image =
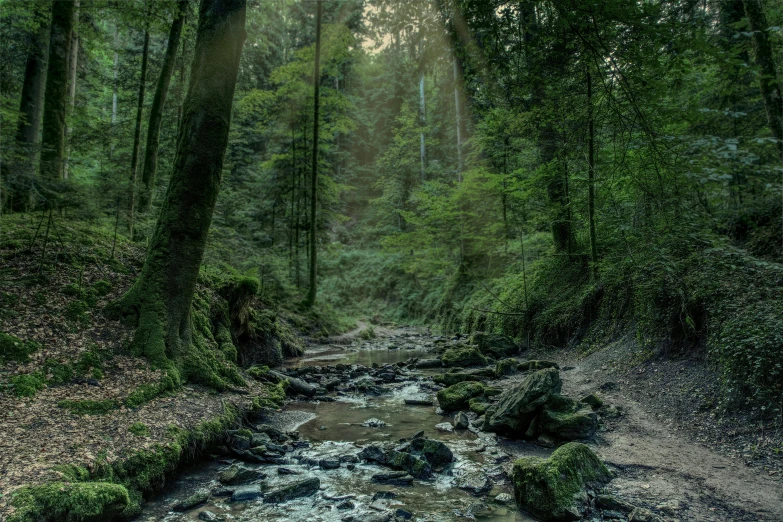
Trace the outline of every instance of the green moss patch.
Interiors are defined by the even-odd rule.
[[[577,520],[582,518],[582,512],[588,501],[586,488],[591,485],[604,483],[611,479],[611,473],[590,448],[581,443],[569,443],[560,447],[547,459],[532,457],[521,458],[514,463],[512,471],[512,481],[516,500],[519,506],[542,520]]]
[[[16,375],[10,379],[10,384],[13,386],[14,394],[19,397],[31,397],[46,386],[45,376],[40,372],[33,372],[35,373]]]
[[[40,349],[40,345],[32,341],[24,341],[12,335],[0,332],[0,364],[4,364],[11,361],[22,362],[26,362],[31,354]]]
[[[65,409],[72,413],[79,415],[101,415],[106,414],[118,408],[119,406],[118,402],[113,400],[62,400],[57,403],[58,407]]]
[[[128,431],[137,436],[147,436],[149,433],[149,427],[145,424],[140,422],[136,422],[129,426]]]
[[[444,353],[441,359],[443,366],[450,367],[482,366],[487,364],[486,358],[476,349],[472,347],[467,347],[463,348],[454,348],[447,350]]]
[[[127,489],[121,485],[103,482],[56,482],[38,486],[24,487],[11,494],[11,503],[17,510],[7,522],[38,522],[42,520],[77,521],[98,517],[106,519],[120,515],[128,509],[132,502]]]
[[[437,394],[437,398],[441,408],[447,411],[459,410],[468,408],[470,399],[480,396],[483,394],[485,388],[482,384],[477,382],[468,381],[462,382],[441,390]]]

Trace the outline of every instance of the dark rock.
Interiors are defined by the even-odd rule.
[[[322,402],[334,402],[337,400],[336,399],[327,395],[315,395],[314,400]]]
[[[340,462],[347,463],[358,463],[360,462],[360,458],[356,455],[350,454],[346,454],[348,455],[343,455],[339,456],[339,458]]]
[[[289,468],[283,467],[278,467],[277,471],[279,475],[297,475],[301,474],[301,472]]]
[[[285,442],[288,438],[286,434],[280,430],[274,427],[267,424],[260,424],[256,426],[256,430],[267,435],[273,440],[278,443]]]
[[[236,488],[230,487],[216,487],[211,492],[213,496],[221,497],[234,495],[233,494]]]
[[[406,398],[403,402],[407,405],[422,406],[433,406],[433,399],[422,399]]]
[[[260,471],[244,467],[234,463],[233,465],[219,473],[218,480],[225,485],[235,485],[242,484],[265,478],[267,476]]]
[[[315,494],[320,487],[320,480],[316,477],[312,477],[284,485],[270,491],[264,495],[264,503],[281,503],[296,498],[308,496]]]
[[[407,520],[412,518],[412,513],[403,509],[399,508],[397,508],[395,512],[395,517],[400,518]]]
[[[454,429],[467,429],[469,426],[469,420],[467,416],[464,412],[460,411],[455,417],[454,424]]]
[[[286,394],[291,395],[301,394],[312,398],[316,393],[317,387],[298,378],[283,375],[273,370],[270,370],[269,374],[277,376],[282,379],[288,379],[289,384],[286,390]]]
[[[372,476],[372,481],[375,482],[384,484],[405,486],[410,485],[415,478],[403,471],[398,471],[396,472],[380,473]]]
[[[376,462],[380,464],[386,464],[386,454],[384,450],[379,446],[375,445],[371,445],[364,448],[359,452],[358,457],[365,460]]]
[[[612,495],[606,494],[598,494],[595,499],[596,506],[603,510],[608,510],[619,511],[625,513],[630,513],[635,507],[635,506]]]
[[[439,471],[443,469],[454,460],[453,452],[442,442],[435,440],[423,438],[414,438],[410,443],[408,447],[408,451],[416,455],[422,456],[430,465],[434,470]]]
[[[328,457],[323,459],[319,460],[319,467],[324,470],[329,470],[338,469],[340,466],[340,459],[336,457]]]
[[[353,509],[355,508],[355,504],[350,500],[346,499],[337,504],[336,507],[339,510],[346,510]]]
[[[382,490],[374,493],[372,499],[374,501],[380,499],[393,499],[397,497],[396,493],[392,491],[386,491]]]
[[[372,418],[367,420],[362,423],[362,426],[367,427],[379,428],[382,427],[386,426],[386,422],[382,420],[376,418]]]
[[[588,405],[594,410],[600,409],[603,405],[603,401],[595,394],[589,394],[581,399],[580,402]]]
[[[262,488],[260,484],[253,484],[239,487],[235,489],[231,497],[231,501],[237,502],[240,501],[246,501],[253,500],[261,496],[262,492]]]
[[[450,386],[462,382],[470,381],[481,382],[487,379],[472,372],[450,372],[444,374],[432,376],[433,382],[446,386]]]
[[[199,512],[198,518],[203,521],[208,522],[221,522],[225,520],[225,518],[207,510]]]
[[[602,510],[602,515],[605,520],[619,520],[623,521],[626,520],[626,514],[619,511],[611,510]]]
[[[209,497],[208,493],[204,492],[198,492],[175,504],[172,507],[173,511],[182,512],[188,511],[198,506],[203,504],[207,501]]]
[[[519,437],[524,437],[536,415],[536,410],[549,400],[552,395],[559,393],[562,385],[557,369],[552,368],[540,370],[528,376],[517,385],[500,394],[498,405],[488,408],[483,429],[487,431],[491,431]]]
[[[505,376],[515,374],[518,370],[518,364],[517,360],[510,358],[506,358],[508,359],[503,359],[496,362],[495,370],[494,372],[496,377],[500,378]]]
[[[415,478],[424,479],[429,478],[432,474],[432,468],[426,459],[410,453],[393,450],[386,453],[386,465],[394,469],[403,470]]]
[[[411,437],[414,439],[420,438],[424,438],[424,430],[421,430],[417,432]]]

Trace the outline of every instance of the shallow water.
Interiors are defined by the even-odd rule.
[[[492,500],[498,493],[511,493],[508,483],[502,479],[503,466],[508,467],[508,457],[498,446],[494,436],[465,430],[446,432],[435,429],[435,425],[451,420],[449,416],[439,414],[435,406],[413,406],[404,404],[405,398],[434,398],[434,393],[416,381],[390,385],[391,393],[383,396],[339,395],[334,402],[293,401],[264,420],[286,431],[299,430],[300,439],[311,442],[310,448],[297,450],[295,454],[314,459],[358,453],[367,444],[408,438],[423,429],[427,437],[445,442],[455,454],[455,462],[443,473],[435,474],[432,480],[417,480],[410,486],[402,487],[372,483],[371,476],[388,470],[373,464],[359,463],[351,471],[344,465],[336,470],[323,470],[316,466],[309,468],[293,459],[283,467],[302,473],[298,475],[279,475],[275,465],[243,464],[248,467],[261,469],[267,474],[266,483],[270,487],[308,477],[319,477],[321,490],[313,496],[291,500],[279,505],[264,504],[262,500],[233,503],[224,497],[211,497],[207,504],[185,513],[174,513],[169,509],[174,503],[200,490],[209,491],[218,486],[217,474],[233,460],[215,458],[194,467],[179,477],[169,490],[147,503],[139,520],[196,521],[201,511],[208,510],[229,520],[244,522],[265,520],[278,521],[338,522],[350,513],[358,521],[383,509],[401,508],[413,513],[414,520],[439,522],[471,518],[488,522],[516,522],[533,520],[520,513],[515,507],[496,504]],[[428,351],[421,344],[413,345],[404,337],[395,344],[394,340],[374,340],[351,346],[326,345],[310,349],[306,356],[287,363],[288,367],[343,364],[386,364],[404,361],[412,357],[428,357]],[[477,477],[483,481],[485,476],[496,477],[488,497],[478,498],[456,487],[466,477]],[[394,500],[373,501],[372,496],[379,491],[393,491],[398,495]],[[333,498],[349,495],[355,506],[349,510],[336,509],[340,501]],[[361,425],[369,419],[378,419],[383,423],[379,428]],[[390,350],[392,344],[402,348]]]

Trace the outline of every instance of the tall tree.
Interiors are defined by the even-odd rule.
[[[49,53],[43,114],[40,167],[41,178],[52,181],[61,180],[63,176],[63,165],[66,125],[68,74],[71,38],[74,23],[75,5],[74,0],[53,1],[49,43]]]
[[[80,41],[78,30],[80,0],[75,0],[74,19],[74,27],[71,38],[69,63],[68,98],[68,105],[67,120],[73,119],[73,112],[75,107],[78,64]],[[63,161],[63,178],[67,179],[69,175],[69,166],[70,142],[73,129],[73,125],[66,122],[66,132],[65,147]]]
[[[146,81],[148,62],[150,36],[149,27],[145,28],[142,56],[141,74],[138,92],[138,97],[135,128],[131,162],[130,185],[129,229],[129,236],[133,238],[136,204],[136,193],[137,185],[142,121],[143,109],[146,87]]]
[[[310,229],[309,290],[305,301],[311,307],[315,302],[317,290],[317,243],[316,239],[317,223],[317,196],[318,162],[319,142],[320,76],[321,35],[322,15],[322,2],[317,0],[316,27],[316,39],[314,73],[313,79],[314,87],[313,136],[312,165],[310,203]]]
[[[150,110],[150,117],[148,126],[145,152],[139,197],[139,206],[141,211],[145,211],[150,207],[157,168],[160,130],[163,118],[163,110],[176,60],[177,51],[187,11],[189,0],[178,0],[178,11],[172,24],[169,33],[166,51]]]
[[[160,366],[188,367],[188,355],[192,353],[191,305],[221,182],[224,157],[229,133],[233,100],[242,49],[245,39],[245,18],[246,0],[201,0],[198,27],[193,61],[171,179],[149,246],[146,259],[139,278],[128,292],[117,304],[117,310],[137,325],[133,343],[136,350]]]
[[[43,109],[45,91],[50,29],[49,24],[42,22],[37,29],[30,33],[30,50],[26,61],[24,81],[21,94],[20,109],[21,117],[18,124],[16,135],[16,142],[18,151],[26,160],[22,168],[16,170],[19,175],[10,204],[12,210],[23,210],[28,204],[30,184],[33,176],[39,150],[39,139]]]
[[[769,29],[762,5],[761,0],[743,0],[745,11],[752,34],[756,62],[760,70],[759,83],[770,129],[777,142],[777,149],[782,163],[783,161],[783,100],[779,80],[776,72],[774,55],[768,33]]]

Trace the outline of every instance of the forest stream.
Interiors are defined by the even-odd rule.
[[[515,507],[510,476],[511,463],[521,456],[547,457],[554,450],[538,443],[507,439],[475,428],[476,414],[470,412],[468,429],[457,429],[458,419],[438,408],[434,392],[441,388],[430,379],[446,369],[414,369],[444,338],[410,328],[386,330],[377,338],[361,339],[358,335],[310,347],[304,357],[287,360],[280,372],[328,383],[329,393],[310,398],[290,397],[283,408],[247,422],[255,438],[266,441],[267,453],[255,463],[228,447],[219,449],[182,471],[178,479],[146,504],[138,521],[237,520],[383,521],[405,519],[433,521],[468,519],[497,522],[535,520]],[[667,520],[773,520],[783,501],[774,483],[744,469],[739,463],[673,435],[654,431],[637,404],[606,405],[598,433],[588,443],[605,459],[615,478],[603,491],[618,499],[618,506],[600,506],[599,491],[589,491],[591,508],[583,514],[586,520],[662,520],[637,518],[651,512],[634,506],[646,506],[671,515]],[[444,443],[453,453],[453,462],[423,480],[379,464],[365,449],[380,444],[407,443],[423,428],[425,438]],[[586,374],[593,372],[587,360],[582,367],[563,367],[564,390],[575,393],[583,391]],[[514,376],[489,384],[503,388],[519,379]],[[335,386],[335,374],[350,384]]]

